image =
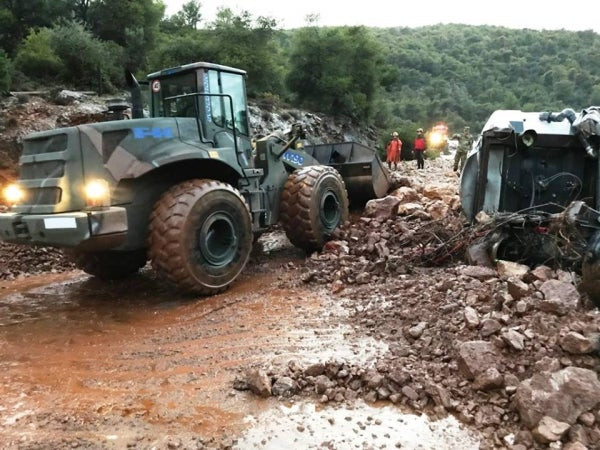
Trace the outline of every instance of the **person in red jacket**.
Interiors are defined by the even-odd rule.
[[[423,134],[423,129],[418,127],[417,132],[417,136],[414,142],[413,147],[417,161],[417,169],[424,169],[424,154],[427,148],[427,143],[425,138]]]
[[[394,170],[397,170],[397,165],[401,158],[402,141],[400,140],[397,132],[392,132],[392,138],[386,148],[386,161],[388,164],[391,171],[392,167],[392,164],[394,164]]]

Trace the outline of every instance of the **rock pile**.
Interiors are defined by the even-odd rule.
[[[424,194],[430,189],[413,185],[398,188],[391,196],[378,202],[387,204],[391,213],[383,214],[384,208],[371,210],[370,217],[357,219],[343,229],[336,242],[308,260],[305,281],[325,286],[336,295],[350,313],[350,320],[358,336],[369,336],[387,343],[390,352],[370,367],[341,360],[303,366],[294,360],[285,367],[272,367],[263,371],[261,394],[279,396],[306,395],[315,396],[322,402],[345,402],[360,397],[370,401],[387,401],[435,416],[451,413],[482,432],[482,448],[600,448],[600,383],[597,378],[600,323],[598,311],[589,307],[576,289],[576,277],[572,273],[543,266],[532,268],[508,261],[500,262],[495,268],[458,264],[443,268],[421,267],[405,263],[417,250],[422,252],[423,240],[407,240],[406,235],[418,235],[420,229],[433,230],[435,222],[429,209],[435,199]],[[448,214],[441,221],[453,234],[455,218],[451,193],[447,193]],[[418,204],[418,214],[401,212],[400,206],[411,202]],[[242,377],[237,388],[253,388],[244,384],[257,377]]]
[[[62,252],[54,248],[46,247],[34,247],[10,244],[4,242],[0,242],[0,280],[11,280],[17,277],[25,274],[29,275],[45,273],[55,273],[67,271],[75,269],[74,264],[67,259]]]

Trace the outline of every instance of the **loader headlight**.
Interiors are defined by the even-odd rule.
[[[87,182],[84,187],[84,193],[87,207],[105,207],[110,205],[110,192],[108,182],[104,180],[100,179],[94,179]]]
[[[17,184],[12,183],[6,186],[3,190],[3,196],[8,205],[15,205],[21,202],[25,197],[25,191]]]

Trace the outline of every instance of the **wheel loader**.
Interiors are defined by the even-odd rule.
[[[34,133],[25,137],[18,182],[5,188],[5,199],[11,206],[9,211],[0,215],[0,238],[8,242],[61,247],[87,273],[105,279],[121,278],[135,273],[149,261],[158,274],[179,289],[200,295],[211,295],[226,289],[243,270],[249,258],[254,238],[279,221],[293,245],[310,251],[319,249],[348,217],[349,200],[363,200],[384,195],[388,188],[387,174],[375,152],[355,142],[300,147],[302,132],[300,125],[285,137],[275,133],[254,142],[250,133],[245,85],[246,71],[212,63],[198,62],[148,74],[147,83],[138,83],[130,73],[128,79],[132,92],[132,119],[95,123]],[[146,84],[150,98],[149,112],[145,114],[142,107],[141,84]]]

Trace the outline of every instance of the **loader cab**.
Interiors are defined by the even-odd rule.
[[[151,117],[173,117],[194,119],[197,123],[201,142],[211,144],[214,148],[239,147],[244,151],[251,147],[250,142],[245,83],[246,71],[220,65],[200,62],[162,70],[148,75],[151,97]]]

